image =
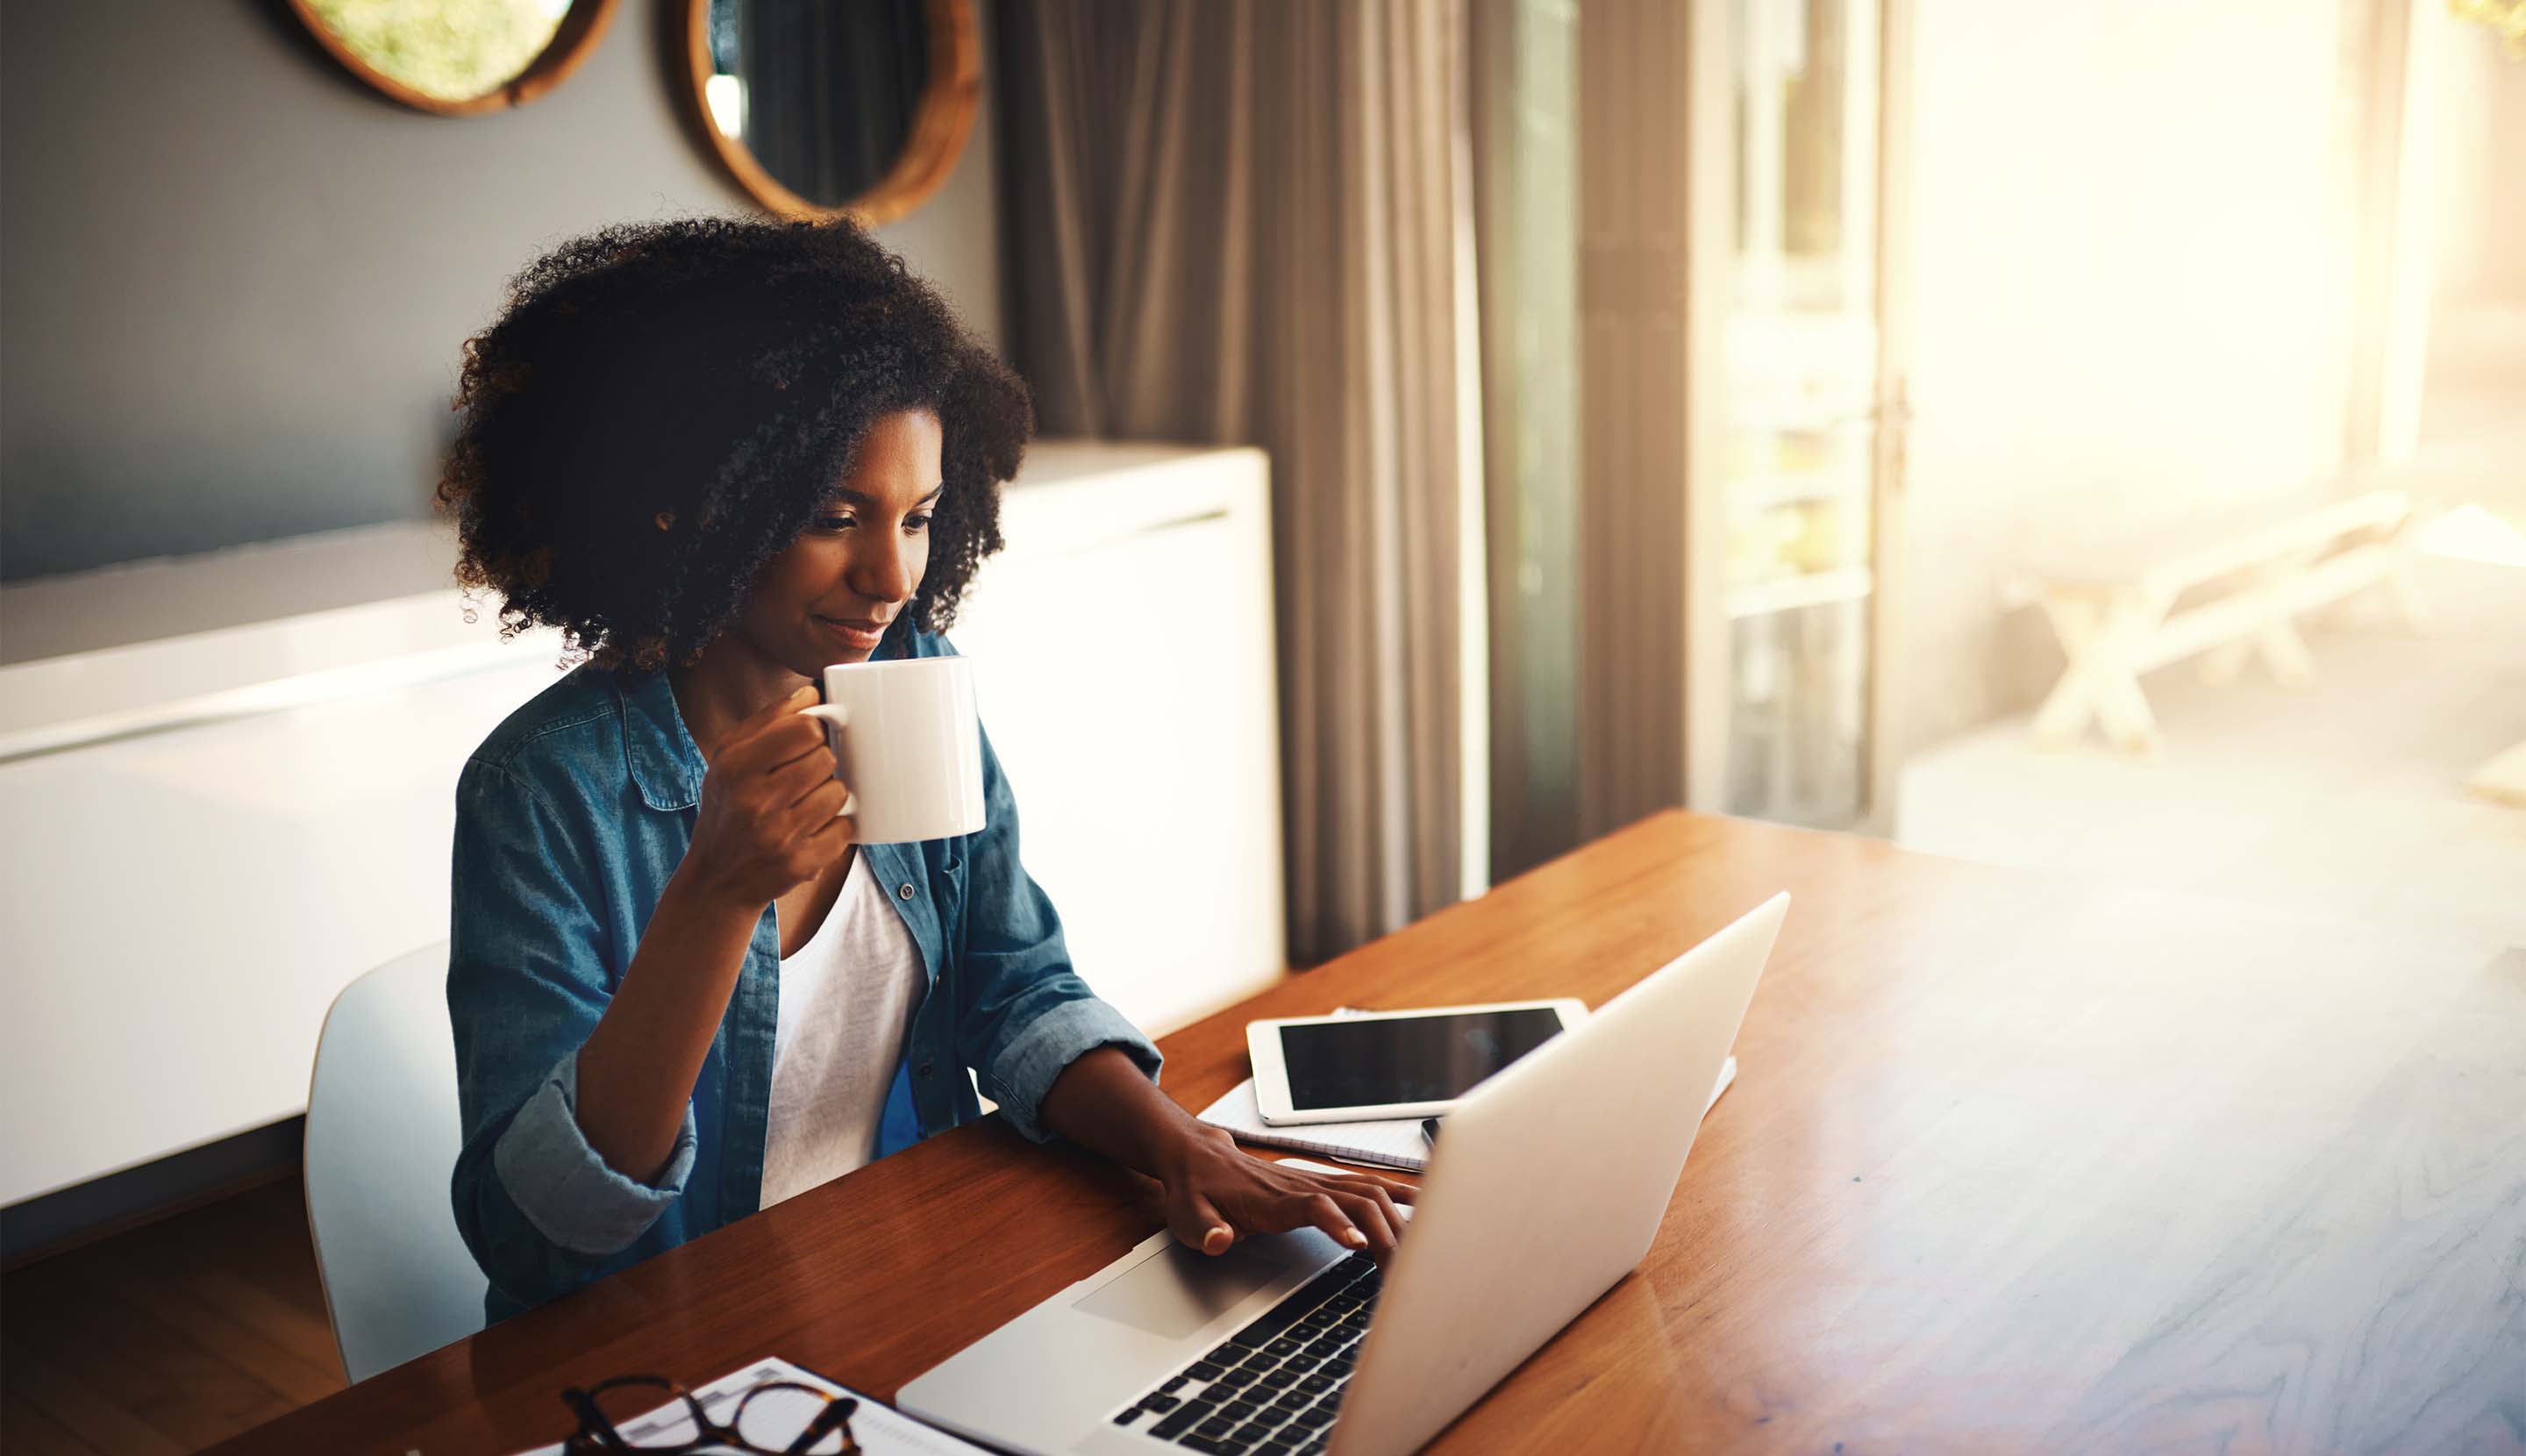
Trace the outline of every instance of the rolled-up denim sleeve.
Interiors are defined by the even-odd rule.
[[[969,885],[961,960],[960,1052],[1011,1127],[1033,1141],[1050,1141],[1054,1134],[1039,1122],[1042,1099],[1063,1071],[1081,1056],[1105,1045],[1120,1048],[1154,1081],[1163,1062],[1153,1043],[1114,1007],[1098,998],[1073,968],[1055,909],[1019,859],[1019,822],[1014,796],[985,733],[982,747],[985,793],[986,828],[968,838]]]
[[[458,1230],[493,1286],[520,1305],[537,1305],[589,1281],[606,1259],[635,1241],[678,1195],[693,1158],[694,1129],[690,1105],[673,1156],[643,1183],[609,1168],[587,1142],[577,1122],[576,1057],[612,997],[601,884],[588,841],[589,807],[573,815],[506,768],[477,760],[459,776],[453,854],[448,1000],[456,1053],[462,1143],[450,1181]]]
[[[556,1246],[596,1257],[611,1255],[635,1241],[681,1191],[694,1162],[698,1131],[689,1101],[672,1154],[649,1182],[636,1181],[612,1169],[587,1141],[577,1119],[576,1053],[574,1049],[549,1074],[511,1120],[493,1147],[493,1167],[517,1210]]]

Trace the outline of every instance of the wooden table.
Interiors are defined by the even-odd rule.
[[[1650,1256],[1433,1445],[1441,1452],[1738,1450],[2520,1450],[2526,1422],[2526,953],[1949,861],[1864,840],[1677,813],[1655,818],[1166,1038],[1167,1087],[1198,1108],[1245,1075],[1241,1024],[1252,1016],[1564,994],[1598,1003],[1780,887],[1796,901],[1737,1046],[1743,1076],[1709,1117]],[[1161,1227],[1146,1182],[1073,1151],[1031,1148],[994,1120],[957,1130],[251,1432],[222,1452],[509,1452],[567,1432],[559,1387],[631,1371],[699,1382],[770,1352],[880,1396]]]

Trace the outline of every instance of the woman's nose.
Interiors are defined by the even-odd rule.
[[[869,600],[899,603],[911,597],[915,582],[902,541],[891,537],[872,544],[853,561],[849,584],[857,594]]]

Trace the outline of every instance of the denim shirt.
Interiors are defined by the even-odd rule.
[[[780,946],[775,909],[761,915],[668,1164],[645,1182],[614,1171],[587,1143],[576,1119],[576,1056],[621,982],[646,924],[692,837],[706,763],[683,724],[665,676],[580,667],[510,716],[467,761],[457,786],[449,986],[464,1138],[451,1182],[456,1224],[490,1282],[485,1311],[494,1322],[758,1211],[779,1004]],[[1053,906],[1021,865],[1015,801],[986,737],[982,746],[986,827],[961,838],[859,848],[917,942],[927,979],[883,1120],[879,1156],[982,1115],[966,1067],[1021,1135],[1046,1142],[1038,1108],[1055,1078],[1079,1055],[1118,1045],[1154,1079],[1161,1061],[1152,1043],[1074,974]],[[881,656],[952,654],[943,638],[915,632]]]

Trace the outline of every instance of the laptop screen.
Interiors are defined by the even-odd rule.
[[[1548,1007],[1390,1018],[1362,1018],[1279,1028],[1292,1108],[1310,1110],[1453,1100],[1560,1031],[1560,1018]]]

